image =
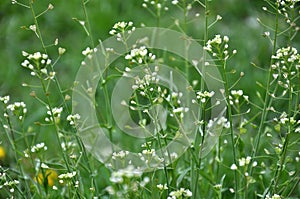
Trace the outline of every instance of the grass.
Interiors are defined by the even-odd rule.
[[[28,1],[0,2],[0,40],[4,47],[0,53],[1,63],[0,86],[1,105],[0,112],[0,198],[7,198],[273,198],[298,198],[300,194],[299,177],[299,137],[300,129],[299,106],[300,56],[297,50],[299,46],[299,2],[277,1],[283,4],[267,0],[263,1],[210,0],[154,1],[80,1],[69,3],[58,1]],[[141,27],[159,27],[168,29],[161,29],[157,32]],[[194,39],[187,39],[185,34]]]

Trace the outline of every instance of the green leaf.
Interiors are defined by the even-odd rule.
[[[180,183],[181,183],[183,179],[186,175],[186,174],[192,169],[188,168],[182,171],[182,172],[177,179],[176,184],[177,187],[180,187]]]

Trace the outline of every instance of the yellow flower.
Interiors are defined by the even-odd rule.
[[[6,153],[4,149],[4,147],[0,146],[0,160],[4,160]]]
[[[37,175],[36,180],[39,184],[43,185],[44,183],[44,178],[47,178],[47,182],[48,186],[52,187],[53,186],[55,181],[56,181],[58,176],[56,172],[57,171],[51,170],[49,169],[48,171],[47,169],[44,176],[42,172],[39,172],[38,177]]]

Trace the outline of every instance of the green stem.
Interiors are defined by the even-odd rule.
[[[225,94],[227,105],[227,113],[230,125],[230,130],[229,128],[232,147],[233,161],[236,166],[237,164],[237,159],[235,147],[234,134],[233,126],[232,111],[230,103],[230,98],[229,100],[230,92],[229,87],[227,74],[226,71],[226,60],[223,60],[223,64],[222,69],[223,69],[222,74],[223,72],[223,77],[225,89]],[[235,198],[238,199],[239,193],[238,186],[239,182],[237,174],[237,170],[234,170],[235,189]]]
[[[55,120],[55,118],[52,106],[51,105],[50,98],[49,98],[47,90],[42,78],[40,78],[40,80],[42,87],[44,93],[46,97],[47,103],[50,113],[51,118],[55,129],[55,135],[58,142],[58,147],[60,152],[61,150],[63,160],[66,166],[67,171],[70,172],[72,171],[70,166],[68,157],[64,151],[61,145],[62,142],[67,142],[64,140],[62,141],[60,137],[59,134],[59,128],[56,123]],[[78,190],[79,189],[76,189],[76,193],[79,198],[81,198],[79,193]],[[73,178],[72,181],[73,186],[76,186],[75,181]]]
[[[270,98],[270,89],[271,85],[272,75],[271,67],[273,63],[273,59],[271,57],[270,66],[268,71],[268,75],[266,91],[264,99],[265,104],[264,102],[262,113],[262,118],[261,118],[258,130],[258,137],[257,137],[252,156],[252,160],[256,157],[259,147],[262,134],[263,134],[264,126],[267,116],[269,107],[271,106],[272,102],[272,98]],[[275,23],[275,28],[274,33],[275,33],[274,37],[273,46],[272,55],[275,54],[277,45],[278,29],[279,24],[278,19],[279,21],[279,14],[277,10],[276,14]],[[250,176],[252,175],[254,167],[251,166],[250,169]]]
[[[199,161],[196,166],[197,166],[197,168],[195,171],[195,183],[193,197],[196,199],[198,194],[197,192],[198,190],[199,177],[199,173],[197,170],[198,168],[200,171],[201,167],[202,157],[202,149],[205,137],[205,130],[206,126],[205,123],[202,126],[202,132],[201,145],[200,149],[196,141],[195,146],[197,150],[196,151],[197,158],[199,155]],[[205,46],[208,39],[208,15],[209,11],[208,8],[208,0],[205,0],[205,4],[204,11],[205,15],[203,16],[205,17],[204,20],[205,20],[204,27],[205,32],[204,33],[203,46]],[[201,68],[201,73],[204,74],[205,74],[205,67],[206,57],[206,53],[203,49],[203,60]],[[201,86],[200,91],[204,91],[205,86],[203,85],[205,84],[204,79],[205,78],[201,77],[200,88]],[[205,121],[205,109],[200,109],[200,117]],[[195,140],[196,140],[197,142],[199,133],[197,131]]]
[[[36,15],[34,10],[33,5],[34,2],[31,0],[29,0],[29,3],[30,9],[32,13],[32,15],[34,19],[34,23],[36,27],[36,32],[37,30],[38,37],[42,45],[42,47],[45,53],[47,54],[47,50],[42,37],[39,26]]]
[[[14,153],[14,157],[18,167],[20,173],[22,177],[25,177],[22,179],[23,178],[19,178],[20,181],[24,181],[24,183],[26,187],[26,192],[28,193],[24,194],[20,192],[20,196],[22,196],[22,198],[26,198],[27,197],[26,194],[29,194],[28,196],[31,197],[30,189],[28,183],[26,181],[26,176],[22,166],[20,163],[19,158],[17,151],[16,141],[13,130],[11,121],[10,120],[9,116],[7,117],[7,121],[9,128],[9,132],[11,133],[8,133],[5,131],[7,134],[7,137],[9,141],[11,146]],[[19,186],[17,190],[20,191]],[[8,115],[8,112],[5,113]],[[20,177],[20,175],[18,176]]]

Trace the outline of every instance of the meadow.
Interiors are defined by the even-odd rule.
[[[300,55],[299,51],[300,45],[300,0],[152,0],[87,0],[69,1],[9,0],[0,2],[0,42],[2,47],[0,54],[0,198],[159,198],[163,199],[204,198],[239,198],[293,199],[300,198]]]

